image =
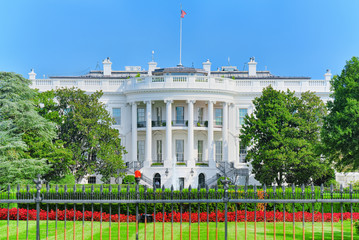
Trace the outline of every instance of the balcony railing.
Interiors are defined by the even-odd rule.
[[[137,127],[140,128],[145,128],[146,126],[146,121],[138,121],[137,123]]]
[[[196,158],[195,161],[195,165],[198,167],[208,167],[209,165],[208,159],[204,160],[203,158]]]
[[[173,120],[173,126],[188,126],[188,121],[186,120]]]
[[[159,121],[152,121],[152,127],[165,127],[166,125],[166,121],[165,120],[161,120]]]
[[[197,127],[208,127],[208,121],[194,121],[194,126]]]
[[[329,81],[323,80],[313,80],[306,78],[293,78],[267,79],[263,78],[245,79],[234,79],[218,77],[183,76],[150,76],[148,77],[144,77],[128,79],[101,79],[101,82],[97,79],[66,78],[40,79],[32,80],[32,86],[42,91],[54,89],[59,86],[74,86],[86,91],[96,90],[100,90],[108,92],[120,92],[135,91],[143,89],[184,88],[188,89],[192,88],[199,89],[212,89],[239,92],[261,92],[262,89],[270,85],[277,90],[287,90],[288,88],[292,91],[301,92],[309,91],[322,92],[330,92],[330,85]]]

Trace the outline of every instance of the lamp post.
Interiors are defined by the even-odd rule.
[[[135,180],[137,184],[139,184],[141,176],[141,172],[138,170],[136,170],[135,173]]]

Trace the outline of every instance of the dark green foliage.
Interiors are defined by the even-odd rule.
[[[37,93],[29,87],[30,81],[17,74],[4,72],[0,72],[0,185],[22,183],[20,184],[30,183],[37,174],[46,174],[49,170],[51,164],[47,159],[46,154],[35,154],[39,148],[44,152],[48,152],[55,147],[52,144],[52,139],[56,136],[55,125],[39,115],[34,106],[33,100]]]
[[[120,170],[124,167],[122,157],[125,152],[124,148],[121,144],[118,130],[112,128],[114,121],[104,104],[100,100],[103,94],[102,91],[87,95],[84,91],[74,88],[69,89],[63,88],[52,91],[41,93],[37,101],[38,107],[38,111],[45,117],[56,123],[58,130],[58,138],[55,144],[62,146],[66,149],[61,156],[63,156],[61,159],[57,153],[53,158],[54,162],[54,176],[57,172],[60,178],[69,172],[74,175],[77,181],[88,174],[97,173],[102,175],[102,181],[109,182],[110,177],[119,177],[124,175]],[[65,170],[61,171],[56,171],[60,168]],[[53,100],[56,99],[57,103]]]
[[[122,184],[135,184],[135,177],[132,175],[129,175],[125,176],[122,180]]]
[[[353,57],[349,62],[348,60],[340,75],[335,75],[331,81],[331,89],[334,93],[330,96],[334,99],[327,103],[329,113],[325,119],[322,131],[322,139],[325,144],[325,155],[335,163],[338,170],[345,171],[355,170],[359,169],[359,60],[357,57]]]
[[[253,101],[255,108],[254,113],[245,117],[245,123],[242,129],[240,138],[244,146],[250,147],[247,155],[246,160],[251,163],[256,179],[263,184],[271,185],[273,183],[280,185],[284,183],[307,184],[321,177],[327,169],[329,165],[321,159],[320,144],[320,130],[322,123],[322,119],[326,112],[325,106],[321,100],[313,93],[308,92],[302,93],[300,98],[296,97],[293,92],[276,91],[270,86],[263,90],[262,95]]]

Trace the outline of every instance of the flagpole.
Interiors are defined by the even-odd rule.
[[[182,45],[182,18],[180,15],[180,58],[179,65],[177,66],[182,66],[181,59]],[[181,14],[182,12],[182,3],[181,5]]]

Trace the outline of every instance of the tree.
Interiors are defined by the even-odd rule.
[[[32,142],[31,147],[31,156],[39,158],[46,158],[51,167],[50,171],[43,177],[52,182],[62,181],[62,178],[66,178],[67,175],[70,174],[69,166],[74,164],[73,155],[70,149],[65,147],[65,142],[58,137],[59,133],[59,126],[63,121],[63,117],[61,117],[58,111],[58,105],[55,101],[55,92],[53,90],[39,93],[38,92],[33,101],[37,108],[38,113],[42,116],[55,124],[57,136],[50,142],[48,141],[28,141]],[[39,138],[35,135],[36,136],[29,136],[30,140]]]
[[[0,184],[30,183],[37,174],[44,174],[48,171],[50,166],[47,162],[45,158],[37,158],[33,156],[31,146],[40,142],[51,142],[56,135],[55,129],[55,125],[38,114],[32,100],[37,93],[29,87],[30,81],[17,74],[4,72],[0,72]],[[31,136],[37,136],[33,139]]]
[[[358,170],[359,166],[359,59],[354,56],[351,60],[347,62],[340,75],[334,76],[330,83],[333,93],[331,94],[332,100],[327,103],[329,113],[325,118],[325,119],[322,131],[322,139],[325,144],[325,152],[327,157],[334,162],[338,170],[343,171]]]
[[[119,177],[123,175],[119,170],[125,167],[121,158],[125,152],[124,148],[119,137],[119,131],[110,127],[114,124],[114,120],[106,109],[104,104],[100,100],[103,94],[101,91],[90,94],[86,94],[83,90],[72,88],[64,88],[51,92],[44,93],[43,98],[38,104],[42,103],[44,106],[40,111],[42,115],[57,123],[59,139],[63,141],[65,148],[70,150],[72,154],[73,163],[67,165],[68,170],[75,176],[77,182],[87,174],[98,173],[102,175],[102,181],[107,182],[113,177]],[[50,100],[56,97],[56,101]]]
[[[275,183],[279,185],[285,183],[306,184],[321,177],[328,165],[321,159],[320,150],[320,129],[322,122],[322,117],[326,113],[324,103],[314,93],[308,92],[302,93],[301,98],[296,97],[293,92],[276,91],[270,86],[263,90],[262,95],[252,100],[255,107],[254,113],[245,117],[245,123],[241,131],[240,138],[245,147],[250,147],[247,155],[246,160],[251,161],[252,171],[255,175],[257,180],[263,184],[270,184]]]

